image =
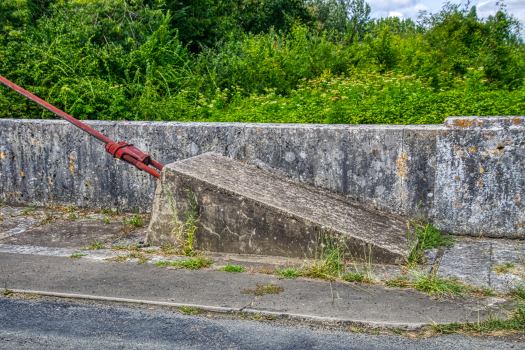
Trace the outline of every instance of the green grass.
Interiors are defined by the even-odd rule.
[[[71,213],[68,215],[69,219],[74,220],[79,218],[73,213]]]
[[[137,264],[141,264],[146,263],[149,259],[143,252],[137,251],[131,251],[128,257],[131,259],[138,259],[138,260]]]
[[[170,263],[170,261],[160,261],[158,262],[157,262],[153,265],[163,267],[165,266],[168,266]]]
[[[88,254],[75,253],[71,255],[67,258],[77,259],[82,258],[82,257],[87,255]]]
[[[489,334],[495,332],[521,332],[525,331],[525,304],[519,304],[514,312],[513,311],[507,319],[502,319],[496,316],[489,314],[489,318],[487,320],[475,322],[474,323],[468,322],[461,324],[457,323],[445,324],[435,324],[431,326],[436,333],[443,334],[452,334],[462,332],[473,334]]]
[[[284,292],[284,288],[273,284],[268,285],[264,286],[265,285],[256,284],[256,289],[252,290],[253,289],[245,289],[241,291],[241,294],[253,294],[256,296],[261,296],[265,294],[279,294],[280,292]]]
[[[424,250],[442,247],[449,247],[453,245],[453,238],[450,236],[446,236],[439,230],[432,225],[428,223],[413,222],[409,224],[409,230],[411,233],[407,233],[407,244],[409,247],[409,254],[407,258],[408,266],[412,268],[416,265],[423,263]],[[413,243],[410,237],[412,233],[415,240]]]
[[[516,268],[516,267],[513,263],[507,262],[502,264],[494,266],[492,269],[494,271],[499,274],[502,274],[510,272]]]
[[[355,282],[362,283],[365,279],[365,277],[363,273],[351,273],[349,272],[342,277],[343,280],[350,282]]]
[[[105,217],[103,220],[105,224],[111,224],[111,220],[109,218]]]
[[[121,257],[118,253],[116,257],[114,257],[105,259],[105,261],[112,262],[124,262],[128,260],[128,257],[122,256]]]
[[[168,265],[188,269],[195,270],[208,267],[212,264],[212,260],[206,259],[202,257],[195,257],[193,258],[180,261],[172,262]]]
[[[38,208],[35,206],[29,206],[23,210],[22,213],[23,216],[31,216],[35,215],[35,213],[34,211]]]
[[[244,267],[240,266],[236,266],[229,264],[225,264],[227,265],[223,267],[216,270],[224,271],[232,273],[240,273],[245,271]]]
[[[525,301],[525,285],[516,285],[509,293],[510,295],[522,301]]]
[[[412,284],[409,278],[405,276],[396,276],[394,279],[386,281],[385,283],[387,286],[399,288],[408,288],[412,287]]]
[[[104,245],[103,247],[104,241],[103,240],[96,242],[92,242],[87,246],[81,249],[86,250],[95,250],[104,249]]]
[[[276,268],[274,273],[276,277],[283,278],[287,278],[294,279],[301,276],[303,274],[301,270],[292,268],[288,268],[282,269]]]
[[[126,218],[123,218],[123,224],[126,225],[130,225],[130,226],[138,228],[139,227],[143,227],[144,225],[144,220],[138,213],[131,218],[132,219],[126,220]]]
[[[192,307],[182,306],[178,308],[178,310],[186,314],[201,314],[205,312],[205,310],[200,309]]]

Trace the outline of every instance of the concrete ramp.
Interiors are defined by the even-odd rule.
[[[406,219],[368,208],[352,200],[312,186],[212,153],[202,155],[166,165],[157,184],[151,220],[146,241],[154,246],[169,243],[175,244],[172,202],[178,211],[178,220],[185,222],[184,211],[190,211],[188,188],[193,191],[197,204],[199,216],[196,233],[196,248],[219,252],[240,253],[297,257],[311,257],[326,243],[323,239],[325,235],[345,240],[355,256],[363,258],[364,251],[368,257],[369,245],[373,246],[372,257],[375,262],[403,264],[408,251],[406,236],[408,229]]]

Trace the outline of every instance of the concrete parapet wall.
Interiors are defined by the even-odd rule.
[[[131,143],[163,164],[167,164],[211,151],[341,194],[376,209],[411,218],[422,215],[447,232],[465,235],[483,235],[493,237],[525,238],[525,117],[451,117],[442,125],[318,125],[156,122],[113,122],[89,121],[89,125],[117,141],[124,140]],[[113,158],[105,152],[103,144],[65,121],[57,120],[22,120],[0,119],[0,194],[8,204],[42,205],[51,203],[93,208],[119,207],[125,210],[151,211],[156,179]]]

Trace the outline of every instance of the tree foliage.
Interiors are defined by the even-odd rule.
[[[525,51],[520,23],[501,6],[494,16],[480,19],[474,6],[461,7],[447,2],[439,13],[431,14],[422,13],[418,21],[395,18],[370,19],[370,6],[362,0],[21,0],[0,0],[0,74],[71,114],[83,119],[261,121],[329,122],[348,123],[440,123],[447,115],[484,114],[524,114]],[[0,91],[0,117],[52,117],[49,113],[3,87]],[[334,81],[344,82],[351,77],[353,86],[343,98],[331,93],[341,88],[323,84]],[[236,113],[239,109],[250,112],[249,117]]]

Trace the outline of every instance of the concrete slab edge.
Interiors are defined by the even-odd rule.
[[[428,323],[412,323],[371,321],[346,318],[330,317],[316,316],[301,314],[286,313],[267,311],[249,308],[241,310],[244,312],[252,314],[273,316],[283,318],[306,320],[315,323],[341,323],[354,324],[370,328],[392,329],[415,330],[422,328],[429,325]]]
[[[10,289],[13,293],[30,294],[35,294],[45,296],[64,298],[81,299],[116,302],[121,303],[128,303],[152,305],[162,306],[181,307],[183,306],[188,307],[192,307],[208,311],[224,313],[238,312],[242,309],[213,306],[179,303],[165,302],[157,301],[121,298],[90,295],[76,294],[52,292],[26,290]]]
[[[369,328],[393,329],[416,330],[429,325],[425,323],[380,322],[376,321],[357,320],[348,318],[326,317],[301,314],[287,313],[267,311],[244,307],[245,308],[233,308],[194,304],[165,302],[157,301],[133,299],[122,298],[91,295],[65,293],[14,289],[10,289],[13,293],[28,294],[35,294],[44,296],[64,298],[104,301],[119,303],[129,303],[145,305],[180,307],[191,307],[211,312],[226,313],[237,313],[241,312],[256,315],[265,315],[294,320],[301,320],[319,324],[332,323],[343,323],[354,324]]]

